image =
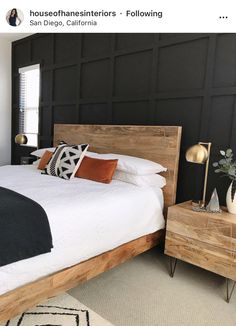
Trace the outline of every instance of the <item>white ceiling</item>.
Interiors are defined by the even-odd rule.
[[[24,38],[33,34],[34,33],[0,33],[0,39],[3,38],[11,42]]]

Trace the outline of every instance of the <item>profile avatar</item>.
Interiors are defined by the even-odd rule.
[[[7,13],[7,17],[6,18],[9,25],[15,27],[19,26],[22,22],[23,18],[23,14],[20,12],[22,11],[20,11],[15,8],[14,8]]]

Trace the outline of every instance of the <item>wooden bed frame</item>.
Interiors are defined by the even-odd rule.
[[[130,155],[148,159],[159,163],[168,168],[167,172],[163,174],[167,180],[167,184],[164,189],[164,206],[166,211],[168,207],[175,204],[181,133],[181,127],[173,126],[127,126],[105,125],[72,125],[58,124],[54,126],[54,145],[63,140],[69,143],[90,143],[90,151],[106,153],[116,153]],[[152,234],[149,234],[122,245],[116,248],[85,261],[15,289],[0,296],[0,322],[8,320],[34,306],[44,300],[66,291],[92,278],[101,273],[114,267],[147,250],[158,244],[163,235],[163,229]]]

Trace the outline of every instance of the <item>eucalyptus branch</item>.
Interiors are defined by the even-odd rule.
[[[228,177],[231,181],[232,179],[232,183],[231,198],[233,202],[236,191],[236,161],[233,160],[233,152],[230,148],[225,151],[221,150],[220,151],[220,155],[224,158],[221,158],[218,162],[214,162],[213,165],[213,167],[217,168],[215,169],[215,173],[222,173],[221,177]]]

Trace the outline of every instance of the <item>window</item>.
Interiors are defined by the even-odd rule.
[[[19,69],[20,78],[19,101],[19,133],[25,134],[28,140],[26,146],[38,147],[39,118],[39,105],[40,83],[40,64],[28,66]]]

